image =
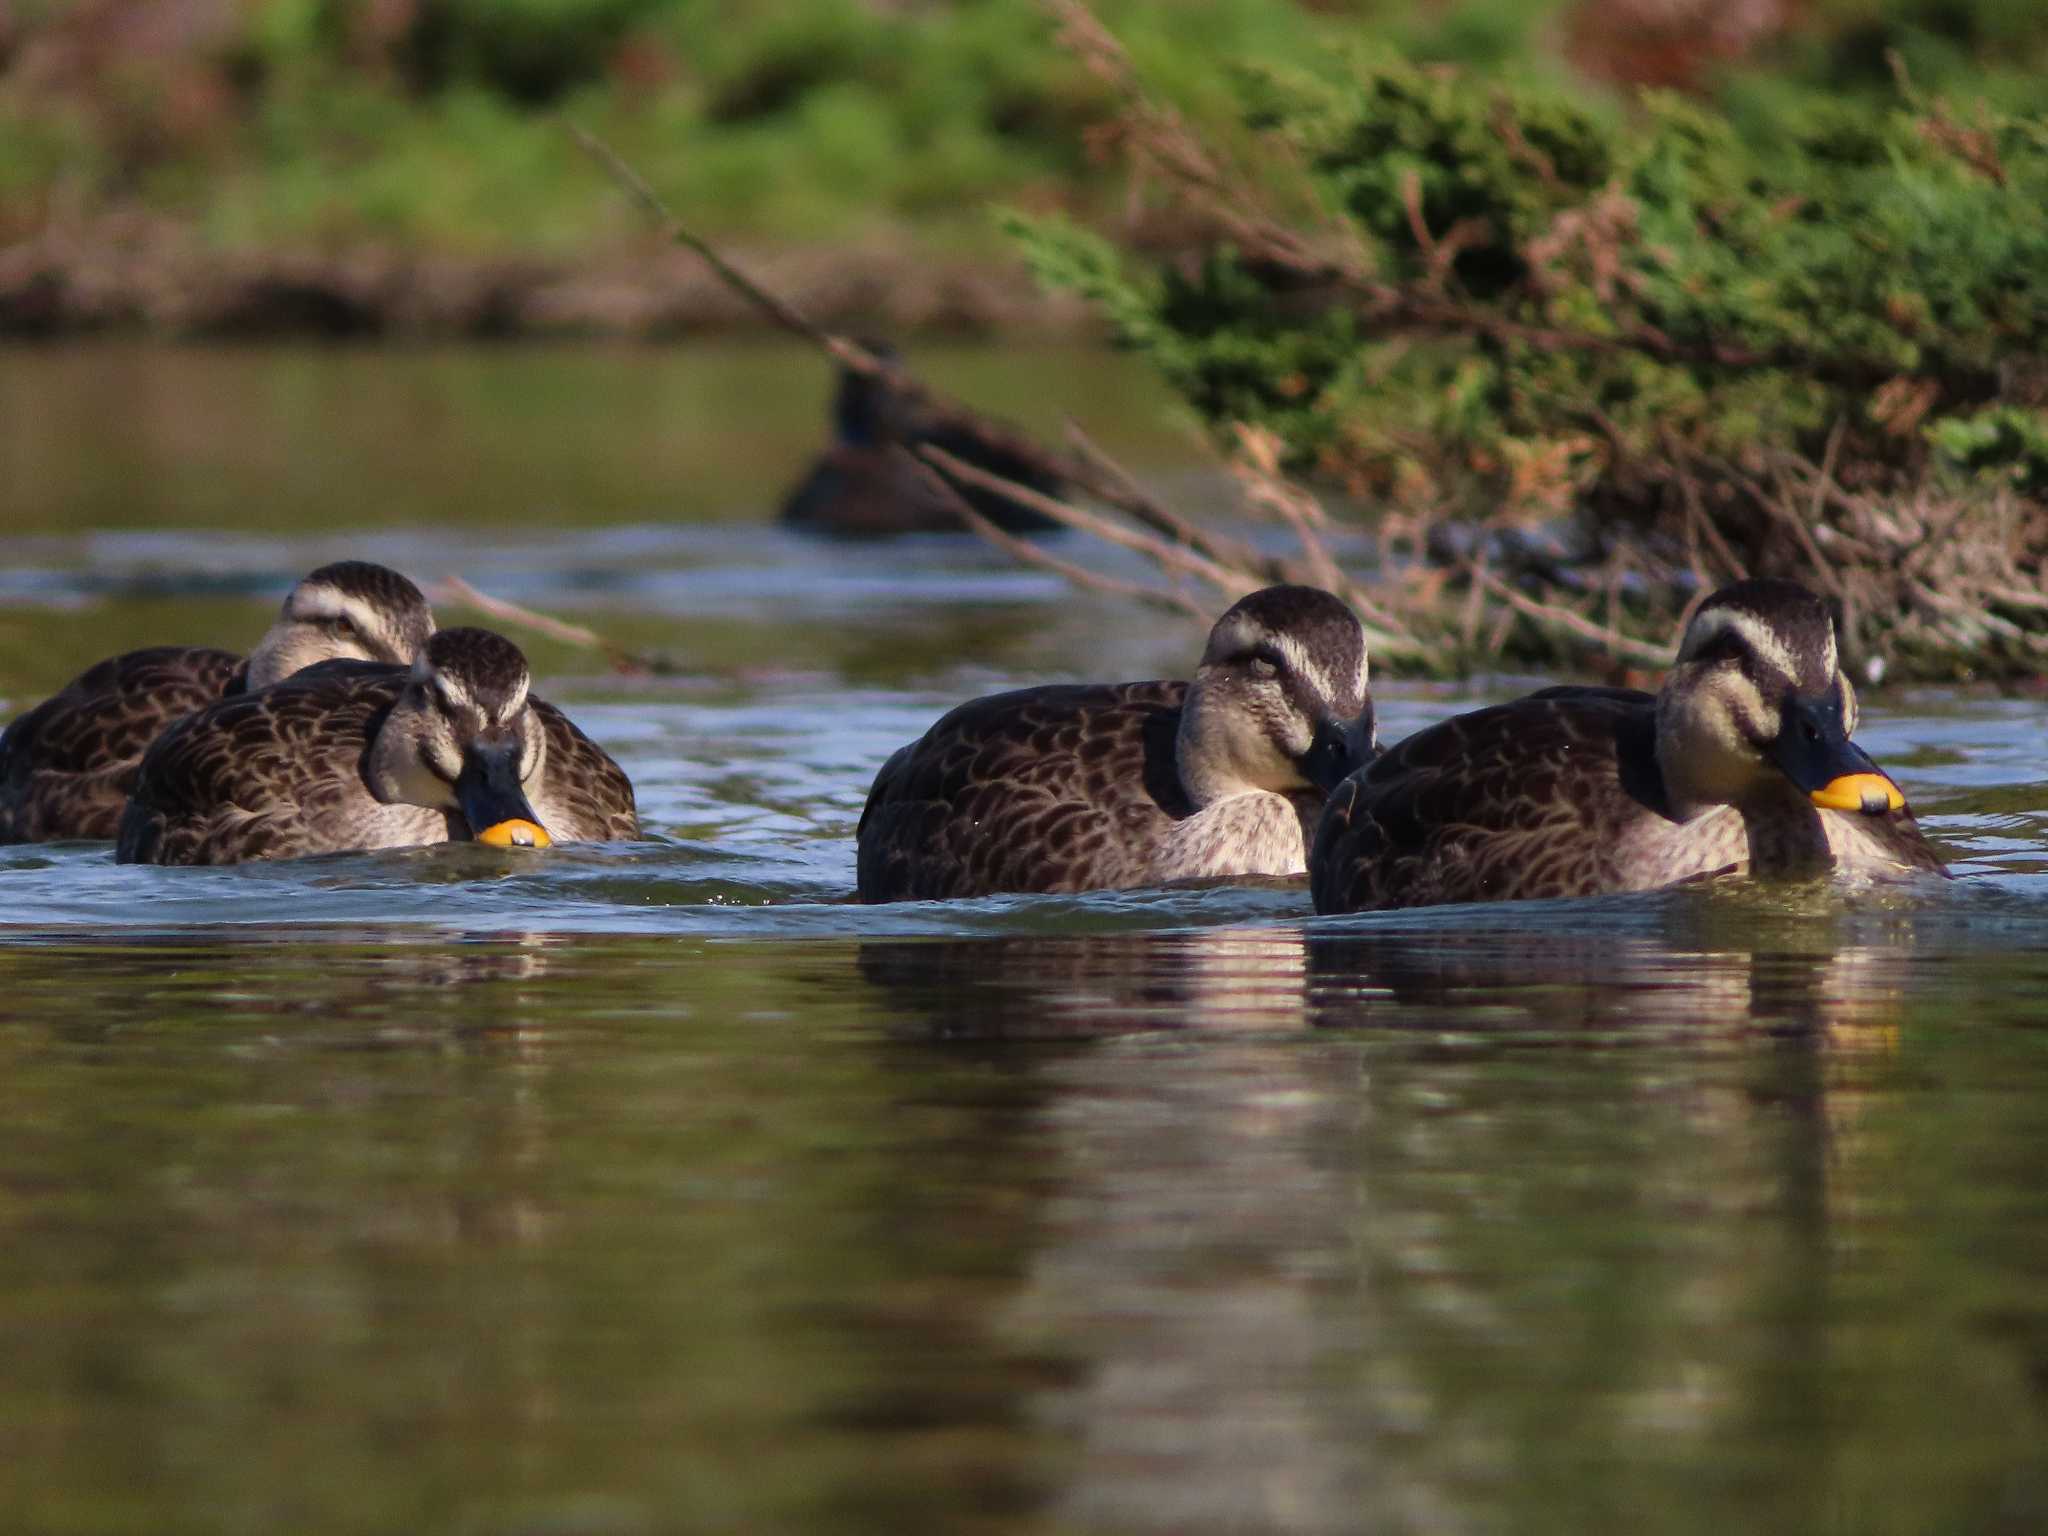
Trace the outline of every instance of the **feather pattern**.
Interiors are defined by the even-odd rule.
[[[245,664],[240,656],[213,648],[162,646],[128,652],[96,663],[55,694],[12,722],[0,736],[0,843],[113,838],[144,751],[165,727],[242,685]]]
[[[864,900],[939,899],[1011,891],[1063,892],[1140,886],[1207,875],[1299,873],[1321,794],[1254,793],[1230,797],[1197,813],[1179,779],[1175,746],[1188,685],[1175,680],[1106,685],[1042,686],[973,700],[947,713],[924,737],[894,753],[877,776],[857,831],[859,893]]]
[[[1602,688],[1556,688],[1439,723],[1396,745],[1336,789],[1316,831],[1310,861],[1312,891],[1318,912],[1343,912],[1455,902],[1574,896],[1655,888],[1724,871],[1779,876],[1835,871],[1863,875],[1943,868],[1908,808],[1872,815],[1819,808],[1784,780],[1765,781],[1753,796],[1681,820],[1673,811],[1657,754],[1657,698],[1645,692]]]
[[[431,610],[416,585],[397,571],[369,562],[344,560],[319,567],[293,586],[272,625],[247,661],[217,648],[163,646],[137,650],[100,662],[10,725],[0,740],[0,842],[37,842],[68,838],[114,838],[145,749],[167,726],[225,695],[264,685],[314,662],[345,657],[392,662],[409,660],[435,630]]]
[[[378,801],[363,776],[372,744],[411,674],[409,669],[380,663],[332,662],[306,669],[271,687],[213,704],[168,730],[146,754],[119,830],[117,860],[166,864],[208,864],[467,840],[470,830],[457,812]],[[631,783],[617,764],[556,709],[539,700],[528,700],[548,739],[540,782],[525,786],[534,810],[556,841],[621,840],[638,834]]]

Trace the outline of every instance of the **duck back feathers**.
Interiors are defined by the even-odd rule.
[[[263,690],[221,700],[176,724],[146,754],[118,830],[117,861],[168,864],[210,864],[467,840],[471,831],[457,812],[378,800],[364,778],[372,745],[411,675],[411,669],[380,663],[337,661],[315,665]],[[620,767],[551,704],[527,699],[548,741],[541,780],[529,786],[529,800],[556,842],[618,840],[638,835],[631,782]]]
[[[873,784],[857,830],[859,895],[866,901],[937,899],[1005,891],[1067,891],[1144,883],[1148,865],[1143,851],[1192,810],[1177,775],[1174,745],[1187,684],[1166,681],[1107,685],[1050,685],[987,696],[958,706],[887,761]]]
[[[144,751],[168,725],[243,685],[246,665],[240,656],[214,648],[163,646],[132,651],[95,664],[0,732],[0,843],[113,838]]]
[[[1839,868],[1858,873],[1942,869],[1908,809],[1875,816],[1816,808],[1787,784],[1743,806],[1723,805],[1684,821],[1675,817],[1657,757],[1657,698],[1617,688],[1561,687],[1445,720],[1392,747],[1336,789],[1317,827],[1308,864],[1316,910],[1327,913],[1460,902],[1579,896],[1648,889],[1755,865],[1779,872]]]

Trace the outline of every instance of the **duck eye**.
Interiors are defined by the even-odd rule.
[[[1260,679],[1270,679],[1278,676],[1281,670],[1281,659],[1273,650],[1262,647],[1249,653],[1246,659],[1246,670],[1253,676]]]

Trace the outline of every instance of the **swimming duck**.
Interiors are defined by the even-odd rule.
[[[170,724],[225,696],[267,686],[309,665],[335,658],[407,663],[434,629],[433,615],[420,589],[399,573],[369,562],[344,561],[322,566],[299,581],[285,598],[276,620],[247,660],[228,651],[205,647],[159,646],[133,651],[99,662],[9,725],[0,738],[0,843],[113,838],[145,748]]]
[[[146,753],[121,824],[115,857],[121,862],[206,864],[468,840],[504,847],[631,838],[638,832],[631,784],[619,766],[553,707],[529,696],[528,664],[516,645],[491,631],[459,627],[434,634],[410,666],[338,661],[305,670],[263,689],[220,700],[172,727]]]
[[[943,898],[1020,891],[1061,892],[1140,886],[1193,877],[1299,874],[1324,794],[1371,750],[1373,734],[1363,629],[1336,597],[1313,588],[1279,585],[1244,597],[1215,622],[1194,680],[1037,687],[981,698],[957,707],[883,764],[858,824],[858,895],[866,901]]]
[[[1060,495],[1064,487],[1029,459],[999,449],[961,428],[913,387],[901,371],[899,352],[887,343],[865,340],[862,347],[884,364],[884,373],[872,376],[841,367],[833,409],[836,438],[784,500],[780,518],[788,527],[853,538],[917,532],[961,532],[965,529],[952,504],[904,452],[928,443],[974,465],[1049,495]],[[958,495],[1007,532],[1046,532],[1060,525],[992,491],[958,485]]]
[[[1316,910],[1327,913],[1457,902],[1583,895],[1654,888],[1713,873],[1744,870],[1760,878],[1943,870],[1897,787],[1850,738],[1856,722],[1855,693],[1838,664],[1834,627],[1822,600],[1791,581],[1748,580],[1720,590],[1702,604],[1686,628],[1675,665],[1657,695],[1617,688],[1563,687],[1449,719],[1401,742],[1337,787],[1317,829],[1309,861]]]

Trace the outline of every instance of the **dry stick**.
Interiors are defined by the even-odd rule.
[[[1148,555],[1165,569],[1199,577],[1234,599],[1264,584],[1266,573],[1229,566],[1124,526],[968,463],[930,444],[918,448],[915,457],[943,472],[945,477],[999,494],[1016,504],[1118,546]],[[1399,623],[1360,596],[1356,585],[1340,576],[1328,589],[1346,596],[1355,608],[1370,616],[1362,625],[1370,649],[1383,655],[1426,659],[1426,649]],[[1065,571],[1082,569],[1048,555],[1037,546],[1006,533],[991,541],[1033,563]],[[996,526],[975,513],[976,532]],[[1157,599],[1157,589],[1125,587],[1131,591]],[[1190,612],[1203,612],[1191,599],[1178,598]],[[967,506],[955,487],[947,485],[957,505]],[[1384,619],[1385,628],[1370,622],[1370,618]]]
[[[1225,566],[1258,572],[1266,585],[1297,582],[1301,578],[1289,561],[1262,553],[1248,542],[1203,529],[1178,513],[1150,499],[1120,465],[1094,443],[1078,423],[1068,419],[1065,433],[1074,453],[1102,476],[1128,500],[1110,502],[1162,535]]]
[[[1665,437],[1666,451],[1678,469],[1681,494],[1685,502],[1689,519],[1695,519],[1701,533],[1716,555],[1726,565],[1730,581],[1746,580],[1749,574],[1746,564],[1737,557],[1716,526],[1706,508],[1686,453],[1673,434],[1666,432]]]
[[[704,238],[684,224],[655,191],[626,161],[587,129],[572,123],[567,126],[575,141],[661,225],[667,237],[702,258],[715,275],[786,330],[817,345],[849,369],[871,377],[888,371],[884,364],[855,343],[816,324],[789,303],[751,280]],[[1143,492],[1122,472],[1103,469],[1098,451],[1088,456],[1069,456],[1050,451],[1025,434],[996,423],[968,405],[931,391],[899,364],[895,369],[932,409],[944,414],[951,424],[989,449],[1015,456],[1051,478],[1078,485],[1111,506],[1170,538],[1184,538],[1186,523]]]
[[[1017,505],[1118,546],[1150,556],[1167,568],[1203,579],[1233,600],[1261,584],[1257,574],[1222,566],[1208,558],[1145,533],[1133,531],[1116,522],[966,462],[936,446],[927,443],[916,450],[918,456],[941,469],[949,479],[994,492]]]
[[[1271,511],[1289,526],[1304,554],[1313,580],[1309,583],[1335,592],[1346,584],[1344,575],[1331,555],[1318,529],[1328,525],[1328,515],[1311,493],[1287,480],[1279,470],[1279,440],[1267,431],[1240,422],[1233,425],[1241,450],[1233,466],[1252,506]]]
[[[502,623],[529,629],[571,646],[600,651],[617,671],[651,673],[667,670],[667,663],[658,657],[625,649],[589,628],[564,621],[480,591],[458,575],[445,576],[433,596],[436,602],[447,601],[472,608]]]
[[[1755,503],[1774,521],[1781,523],[1790,530],[1824,587],[1838,599],[1844,594],[1833,567],[1815,541],[1811,530],[1797,508],[1786,504],[1759,480],[1725,464],[1721,471],[1744,489]]]
[[[1182,564],[1177,552],[1184,549],[1223,568],[1241,565],[1254,579],[1232,585],[1238,592],[1273,581],[1305,581],[1304,572],[1286,562],[1262,556],[1243,563],[1231,559],[1233,541],[1206,534],[1144,492],[1085,437],[1076,455],[1053,454],[1028,437],[995,424],[965,404],[935,395],[919,383],[915,386],[926,401],[986,446],[1007,452],[1060,480],[1076,484],[1161,536],[1155,541],[1138,546],[1167,568]],[[662,225],[668,237],[704,259],[716,275],[787,330],[818,345],[846,365],[864,373],[879,373],[883,366],[865,350],[815,324],[793,306],[747,278],[708,242],[682,223],[649,184],[612,149],[579,125],[569,127],[580,146]],[[1029,563],[1067,567],[1071,562],[1037,559],[1037,547],[1008,537],[992,541],[1013,554],[1026,549]],[[1419,646],[1389,634],[1386,649],[1419,654]],[[987,538],[988,519],[977,516],[966,519],[968,526]],[[1020,488],[1007,481],[1004,495]],[[1071,523],[1074,518],[1051,512],[1056,518]]]
[[[823,329],[782,298],[752,281],[707,241],[679,221],[658,194],[620,154],[580,125],[572,122],[565,125],[576,142],[663,227],[667,239],[692,251],[710,267],[716,276],[788,330],[815,343],[856,372],[872,376],[884,370],[881,362],[856,344]]]
[[[899,447],[892,450],[908,459],[926,481],[951,503],[952,510],[969,528],[1022,563],[1052,571],[1073,584],[1131,598],[1191,616],[1206,625],[1215,617],[1183,592],[1155,588],[1100,573],[1061,558],[1028,541],[1005,531],[970,505],[936,468]]]
[[[1604,627],[1569,609],[1528,598],[1489,572],[1475,568],[1471,574],[1499,598],[1539,625],[1564,630],[1591,643],[1659,668],[1667,666],[1671,657],[1668,648],[1652,645]]]

